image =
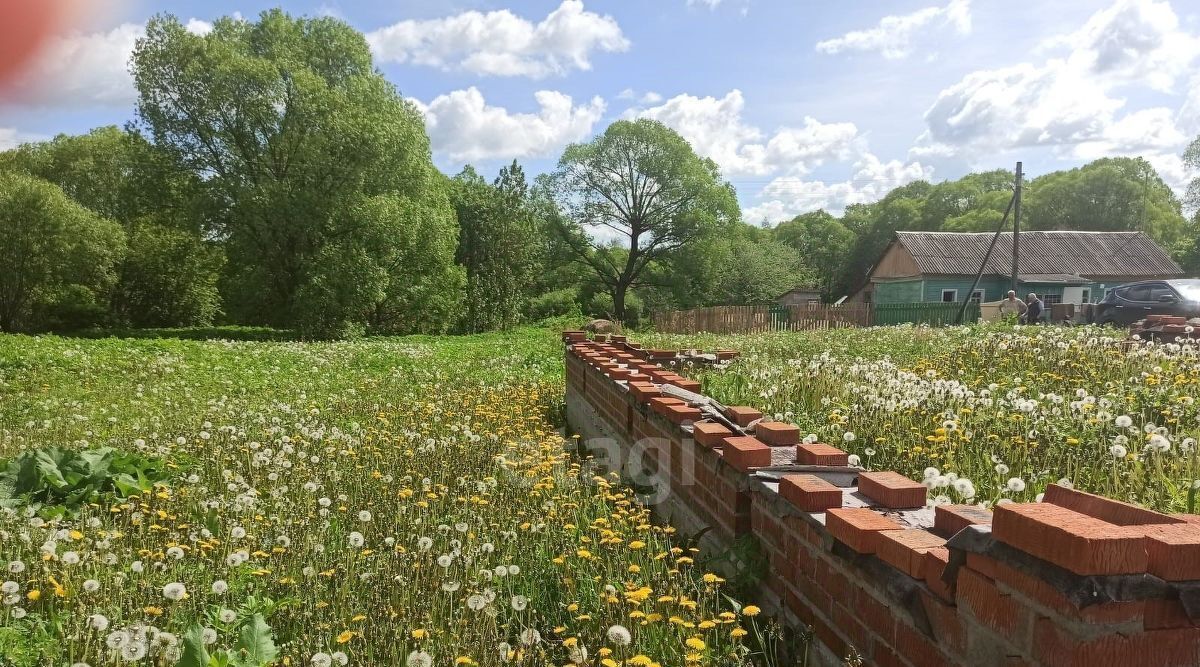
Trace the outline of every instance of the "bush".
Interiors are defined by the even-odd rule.
[[[581,316],[582,312],[578,303],[576,290],[569,288],[550,292],[531,299],[527,310],[529,320],[538,321],[552,317],[573,316]]]
[[[613,298],[607,293],[602,292],[594,295],[590,303],[589,314],[598,318],[611,319],[615,317],[614,312],[615,308]],[[637,327],[644,307],[640,298],[634,292],[627,292],[625,298],[625,315],[621,323],[627,327]]]

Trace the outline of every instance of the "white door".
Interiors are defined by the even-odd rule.
[[[1083,292],[1084,288],[1081,286],[1065,286],[1063,289],[1062,303],[1070,303],[1078,305],[1083,303]]]

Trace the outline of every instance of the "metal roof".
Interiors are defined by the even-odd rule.
[[[1164,277],[1181,276],[1183,271],[1167,252],[1142,232],[1107,232],[1023,231],[1020,235],[1019,274],[1065,274],[1088,277]],[[897,232],[897,240],[913,257],[922,274],[933,275],[974,275],[978,270],[994,233],[918,232]],[[1004,232],[1000,236],[984,271],[984,275],[1011,275],[1012,232]]]

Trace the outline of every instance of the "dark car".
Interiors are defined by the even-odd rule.
[[[1096,306],[1095,321],[1100,324],[1129,325],[1152,314],[1184,316],[1188,318],[1200,317],[1200,279],[1174,279],[1145,281],[1126,284],[1108,291],[1103,300]]]

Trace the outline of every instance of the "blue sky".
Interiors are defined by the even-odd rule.
[[[839,211],[848,203],[875,200],[891,188],[918,178],[938,181],[1023,160],[1031,176],[1109,155],[1143,155],[1152,161],[1167,182],[1181,191],[1190,176],[1178,156],[1200,129],[1200,3],[1181,0],[1060,0],[1018,10],[1005,0],[916,0],[838,3],[809,1],[727,0],[366,1],[342,0],[176,2],[72,0],[93,9],[85,25],[55,42],[0,105],[0,147],[131,119],[134,95],[123,66],[146,18],[157,12],[172,12],[200,32],[217,16],[237,13],[248,18],[277,4],[294,14],[334,14],[367,34],[382,72],[424,111],[438,166],[452,174],[469,161],[488,174],[515,157],[534,172],[550,169],[566,143],[589,139],[615,119],[640,115],[656,118],[679,130],[735,184],[748,222],[774,222],[817,207]]]

